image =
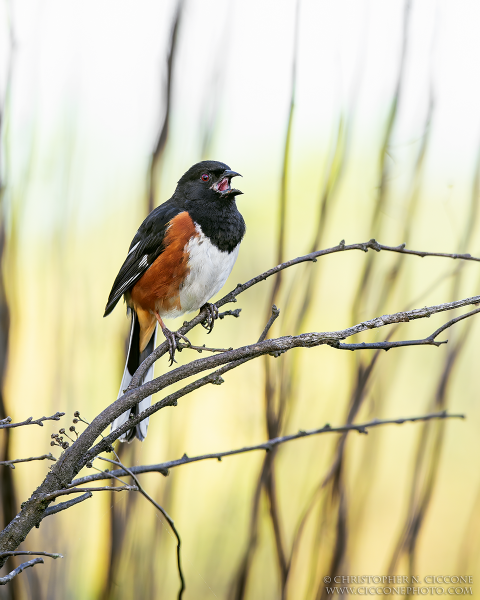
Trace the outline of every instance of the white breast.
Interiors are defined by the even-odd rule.
[[[220,291],[231,272],[238,255],[240,243],[231,253],[221,251],[206,238],[199,225],[196,225],[198,236],[191,239],[185,249],[189,255],[189,272],[180,291],[180,297],[181,311],[176,311],[162,316],[173,318],[185,313],[196,311]]]

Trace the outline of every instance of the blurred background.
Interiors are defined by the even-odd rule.
[[[120,305],[108,319],[101,319],[107,296],[135,232],[148,211],[170,197],[180,176],[195,162],[207,158],[223,161],[243,175],[238,203],[248,228],[235,269],[221,294],[283,260],[333,245],[378,239],[381,243],[431,251],[480,253],[478,214],[480,167],[480,89],[478,78],[480,4],[472,0],[336,0],[288,0],[120,1],[2,0],[0,5],[1,215],[0,374],[2,381],[1,412],[17,421],[65,411],[62,421],[0,432],[0,461],[50,452],[50,434],[69,425],[76,409],[89,421],[117,397],[129,324]],[[153,473],[140,476],[145,489],[172,515],[181,537],[187,599],[324,599],[324,575],[469,575],[480,576],[480,414],[477,359],[478,316],[444,332],[449,345],[348,353],[325,347],[254,361],[226,375],[224,385],[203,388],[151,418],[147,440],[120,448],[125,465],[139,465],[236,448],[302,429],[441,411],[464,412],[468,419],[381,427],[365,435],[324,435],[292,442],[269,453],[258,452],[174,468],[167,477]],[[263,329],[273,301],[282,311],[270,335],[336,330],[382,314],[478,295],[480,276],[478,263],[370,252],[339,253],[285,272],[279,281],[269,280],[238,297],[241,318],[220,321],[208,339],[200,327],[190,334],[193,343],[225,347],[252,344]],[[100,493],[88,501],[47,520],[25,540],[24,549],[60,552],[66,557],[28,570],[0,590],[0,599],[175,599],[178,588],[175,539],[158,512],[139,495]],[[45,461],[1,468],[1,526],[9,522],[44,477],[50,464]],[[356,337],[358,341],[424,338],[456,314],[449,313]],[[157,375],[169,367],[165,355],[156,366]],[[178,357],[180,364],[197,357],[185,351]]]

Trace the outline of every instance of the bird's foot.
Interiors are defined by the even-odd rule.
[[[175,352],[178,348],[179,352],[184,346],[180,347],[178,343],[179,340],[183,340],[188,346],[192,346],[190,340],[185,336],[177,331],[173,332],[164,326],[162,329],[162,331],[168,343],[169,349],[169,353],[170,361],[169,366],[172,366],[175,361],[176,364],[175,356]]]
[[[218,317],[218,309],[216,305],[207,302],[201,307],[200,311],[207,308],[208,314],[206,319],[202,323],[203,327],[208,330],[207,333],[208,335],[213,329],[215,321]]]

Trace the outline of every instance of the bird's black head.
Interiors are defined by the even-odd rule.
[[[200,200],[213,202],[233,200],[235,196],[242,194],[240,190],[231,187],[231,179],[237,176],[241,176],[238,172],[232,171],[228,165],[217,161],[202,161],[192,166],[181,178],[178,182],[175,195],[180,195],[189,200],[196,201]]]

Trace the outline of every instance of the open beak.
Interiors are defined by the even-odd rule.
[[[230,170],[225,170],[220,180],[213,186],[215,190],[219,193],[224,196],[234,196],[244,194],[239,190],[231,187],[231,178],[238,176],[242,177],[242,175],[234,171]]]
[[[230,179],[237,176],[243,177],[241,174],[231,170],[225,170],[223,174],[223,176],[229,177]]]

